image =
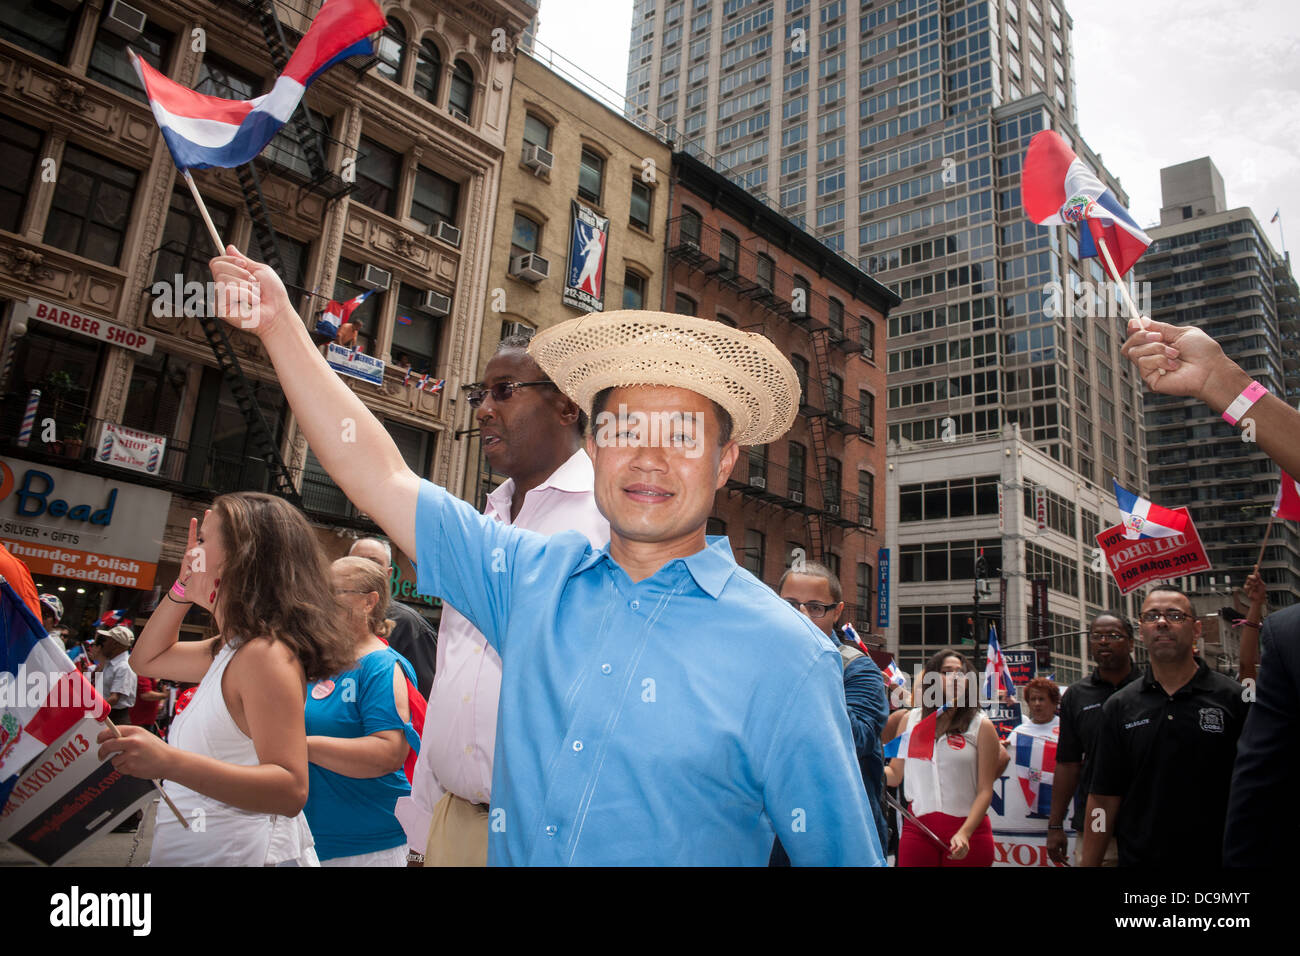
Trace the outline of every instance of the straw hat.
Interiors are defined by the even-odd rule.
[[[606,388],[639,385],[671,386],[687,389],[709,398],[729,413],[733,424],[733,439],[740,445],[766,444],[777,439],[792,426],[799,406],[800,386],[792,364],[767,337],[734,329],[717,321],[669,313],[627,310],[574,318],[534,335],[528,352],[557,386],[590,416],[595,395]]]

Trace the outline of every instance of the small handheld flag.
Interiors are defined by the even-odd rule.
[[[1280,475],[1280,481],[1279,490],[1272,508],[1272,515],[1287,520],[1300,521],[1300,482],[1298,482],[1283,470]]]
[[[430,393],[437,393],[441,391],[445,383],[445,379],[437,379],[429,382],[427,388]]]
[[[1172,537],[1186,534],[1187,522],[1185,515],[1155,504],[1119,486],[1117,481],[1112,479],[1119,509],[1125,529],[1125,537],[1130,539]]]
[[[868,653],[867,648],[859,636],[851,623],[846,622],[841,629],[846,639],[864,653]]]
[[[1000,648],[995,625],[990,623],[984,682],[985,697],[991,700],[996,700],[996,686],[1000,680],[1001,684],[1009,698],[1014,698],[1016,691],[1011,673]]]
[[[948,707],[946,703],[937,710],[920,720],[912,729],[905,732],[885,744],[883,750],[886,759],[901,757],[909,759],[933,760],[937,722],[938,718]]]

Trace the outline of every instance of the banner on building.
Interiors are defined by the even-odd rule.
[[[103,422],[96,448],[96,461],[156,476],[160,474],[167,441],[166,437],[128,428],[109,422]]]
[[[330,342],[328,348],[327,360],[330,367],[340,374],[355,378],[377,386],[382,386],[385,367],[383,360],[365,354]]]
[[[1096,539],[1106,559],[1107,565],[1121,593],[1125,595],[1148,583],[1170,580],[1184,575],[1213,570],[1188,510],[1184,507],[1170,510],[1186,516],[1186,534],[1168,537],[1132,539],[1125,537],[1125,525],[1116,525],[1101,532]]]
[[[1048,633],[1048,578],[1039,578],[1031,581],[1031,637],[1037,656],[1037,665],[1040,670],[1047,671],[1051,665],[1051,638]]]
[[[153,353],[157,338],[148,333],[118,325],[105,319],[30,296],[26,303],[28,321],[34,320],[46,323],[104,342],[148,355]]]
[[[877,628],[886,628],[890,626],[890,548],[879,548],[877,559],[878,578],[877,593]]]
[[[563,303],[585,312],[601,312],[605,306],[603,300],[609,233],[609,219],[598,215],[592,210],[573,199],[571,203],[572,213],[568,265],[563,292]]]
[[[1005,531],[1004,503],[1004,490],[1002,482],[1000,480],[997,484],[998,516],[999,524],[999,532],[1002,533]]]
[[[145,590],[152,589],[172,495],[156,489],[11,458],[0,458],[0,542],[27,565],[31,573]]]
[[[1037,521],[1037,529],[1039,533],[1045,532],[1048,526],[1047,515],[1047,507],[1046,488],[1042,486],[1037,486],[1034,490],[1035,509]]]

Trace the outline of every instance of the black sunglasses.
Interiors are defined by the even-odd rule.
[[[504,382],[486,386],[482,383],[478,383],[462,386],[463,390],[467,391],[467,399],[470,405],[475,408],[480,407],[490,393],[495,402],[505,401],[512,397],[513,393],[518,389],[526,387],[547,386],[554,386],[553,382],[547,380],[530,382]]]

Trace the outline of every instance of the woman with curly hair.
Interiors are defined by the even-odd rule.
[[[303,810],[308,794],[308,751],[304,720],[307,683],[344,670],[353,660],[352,642],[343,625],[325,557],[306,519],[283,499],[256,492],[218,496],[202,521],[191,519],[188,545],[178,580],[152,615],[132,650],[130,665],[140,675],[200,684],[189,706],[173,722],[168,743],[140,728],[122,727],[120,740],[110,729],[99,734],[101,760],[110,754],[118,771],[141,777],[164,778],[166,792],[189,823],[185,825],[163,807],[158,814],[150,865],[319,865]],[[179,628],[191,603],[210,610],[218,636],[203,642],[179,642]]]

